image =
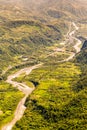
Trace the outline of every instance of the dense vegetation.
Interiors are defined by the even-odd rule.
[[[83,67],[85,63],[86,65],[87,61],[87,49],[82,49],[81,53],[77,55],[76,59],[75,60],[76,62],[81,63],[81,66],[83,63]]]
[[[31,94],[33,95],[29,96],[27,100],[25,106],[26,104],[27,108],[22,119],[19,122],[18,121],[13,129],[14,130],[20,129],[29,130],[27,129],[34,130],[38,130],[38,129],[42,130],[46,129],[47,130],[54,130],[52,129],[59,130],[70,130],[74,129],[75,130],[86,130],[87,128],[87,118],[86,114],[87,110],[87,106],[86,102],[87,98],[87,85],[86,81],[87,77],[86,71],[86,67],[82,68],[81,69],[81,65],[77,66],[77,65],[71,62],[59,64],[51,61],[50,65],[48,61],[47,60],[47,65],[46,63],[43,67],[33,71],[30,76],[21,76],[17,79],[15,80],[22,82],[26,81],[29,82],[36,83],[36,90]]]
[[[14,88],[10,85],[6,83],[3,81],[1,81],[0,84],[0,128],[2,124],[5,124],[12,120],[14,112],[18,103],[20,100],[24,95],[19,91],[15,88]]]
[[[18,78],[14,80],[16,80],[20,82],[24,82],[28,83],[31,82],[35,85],[36,89],[32,94],[32,95],[28,97],[26,102],[25,104],[27,108],[22,119],[18,122],[16,124],[13,129],[14,130],[20,129],[29,130],[27,129],[34,130],[39,130],[37,129],[45,130],[43,129],[50,130],[54,130],[52,129],[59,130],[73,130],[71,129],[78,130],[86,130],[87,128],[87,102],[86,104],[87,98],[87,67],[86,62],[87,64],[86,53],[87,49],[84,49],[77,55],[73,62],[69,62],[60,64],[57,63],[57,60],[50,60],[49,58],[46,64],[46,60],[44,66],[38,69],[33,71],[29,76],[22,75]]]

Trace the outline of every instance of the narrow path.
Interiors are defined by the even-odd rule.
[[[13,81],[13,79],[20,76],[20,74],[25,73],[27,75],[29,75],[31,72],[33,70],[40,67],[42,64],[39,64],[31,67],[29,67],[22,69],[16,73],[12,75],[8,76],[7,81],[6,82],[13,85],[15,87],[16,87],[25,94],[25,95],[18,104],[14,114],[14,117],[12,121],[4,126],[2,129],[3,130],[11,130],[13,126],[14,126],[17,121],[21,119],[23,115],[26,108],[24,104],[25,104],[26,99],[28,96],[29,95],[30,95],[35,88],[31,88],[23,83],[20,83]]]

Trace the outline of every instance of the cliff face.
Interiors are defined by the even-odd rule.
[[[83,49],[87,48],[87,40],[86,40],[83,45],[82,48]]]

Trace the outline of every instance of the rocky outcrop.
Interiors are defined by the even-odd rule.
[[[87,48],[87,40],[85,40],[85,42],[83,44],[82,49],[83,49]]]

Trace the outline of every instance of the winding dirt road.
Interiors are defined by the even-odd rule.
[[[22,69],[16,73],[12,75],[8,76],[7,81],[6,82],[13,85],[15,87],[16,87],[26,95],[21,99],[21,100],[17,106],[16,110],[15,111],[13,120],[9,123],[5,125],[2,129],[3,130],[11,130],[13,126],[14,126],[17,121],[21,119],[23,115],[26,108],[24,104],[25,104],[26,99],[28,96],[28,95],[32,93],[32,91],[36,88],[31,88],[23,83],[19,83],[12,80],[17,77],[19,77],[21,74],[26,73],[24,74],[29,75],[31,72],[33,70],[40,67],[42,64],[39,64],[31,67],[29,67]]]

